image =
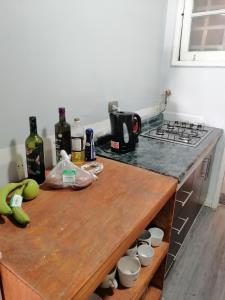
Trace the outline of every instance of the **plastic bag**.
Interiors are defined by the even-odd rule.
[[[71,187],[74,189],[80,189],[85,187],[91,184],[97,177],[93,174],[84,170],[73,164],[70,160],[70,158],[64,150],[63,151],[62,149],[60,154],[62,158],[58,164],[53,168],[47,177],[45,182],[49,186],[53,188],[62,188]]]

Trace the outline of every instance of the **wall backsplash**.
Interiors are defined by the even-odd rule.
[[[20,2],[13,0],[2,2],[1,7],[0,30],[1,45],[0,54],[0,98],[3,105],[0,111],[0,149],[10,147],[11,143],[22,144],[29,133],[29,115],[37,115],[38,133],[45,137],[53,135],[54,125],[58,119],[58,106],[65,106],[67,118],[70,123],[76,115],[80,117],[84,124],[98,122],[107,118],[107,102],[113,99],[119,99],[120,108],[133,111],[156,104],[160,97],[160,67],[163,43],[167,1],[163,0],[152,1],[122,0],[83,0],[69,1],[51,0],[31,1],[25,0]]]
[[[27,176],[26,166],[25,147],[24,143],[20,144],[16,144],[13,140],[9,147],[4,148],[0,149],[0,174],[1,172],[0,181],[0,186],[4,185],[9,181],[11,182],[20,180]],[[55,165],[56,161],[55,143],[55,139],[54,134],[50,136],[44,136],[43,141],[44,141],[45,163],[46,168],[51,169]],[[89,127],[94,128],[95,138],[111,132],[109,118],[106,119],[96,123],[88,124],[84,127]],[[161,110],[161,105],[157,105],[146,109],[138,110],[137,113],[141,116],[142,120],[144,120],[150,117],[157,115]]]

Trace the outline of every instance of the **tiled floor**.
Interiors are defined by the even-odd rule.
[[[224,283],[225,273],[225,205],[220,205],[216,211],[210,209],[205,207],[202,210],[191,232],[187,246],[184,250],[181,256],[176,262],[165,282],[164,291],[164,296],[165,300],[225,300],[225,287]]]

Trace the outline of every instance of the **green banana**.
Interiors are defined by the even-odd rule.
[[[14,190],[18,187],[22,185],[22,183],[20,182],[18,183],[9,183],[4,186],[5,187],[0,188],[0,214],[5,215],[11,215],[12,213],[12,211],[10,207],[7,203],[7,196]]]
[[[29,217],[24,211],[22,207],[15,207],[11,206],[12,214],[13,217],[16,221],[18,223],[24,226],[26,226],[29,222],[30,224],[30,219]],[[21,196],[23,193],[24,187],[25,189],[26,184],[23,185],[15,189],[12,197],[15,197],[13,196],[17,195]]]
[[[10,215],[12,214],[12,210],[8,204],[7,203],[7,199],[8,195],[14,191],[15,189],[24,185],[25,185],[24,193],[24,197],[26,200],[30,200],[36,197],[39,191],[39,187],[37,183],[32,179],[24,179],[23,181],[16,183],[9,183],[4,186],[1,188],[0,189],[0,215]]]

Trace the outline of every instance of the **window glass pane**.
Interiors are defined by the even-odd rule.
[[[190,37],[189,47],[189,51],[225,51],[225,16],[220,14],[214,15],[195,17],[192,18],[191,32]]]
[[[225,0],[193,0],[193,12],[202,12],[214,10],[221,9],[225,9]]]
[[[214,25],[223,26],[224,28],[225,24],[225,15],[211,15],[209,19],[209,25],[213,25],[212,26]]]
[[[199,31],[194,31],[191,33],[190,42],[190,46],[189,50],[192,51],[202,50],[201,49],[203,34],[203,30],[197,30]]]
[[[205,42],[205,46],[207,47],[207,46],[212,50],[217,50],[217,46],[218,47],[223,44],[224,30],[220,29],[216,30],[208,30]]]

